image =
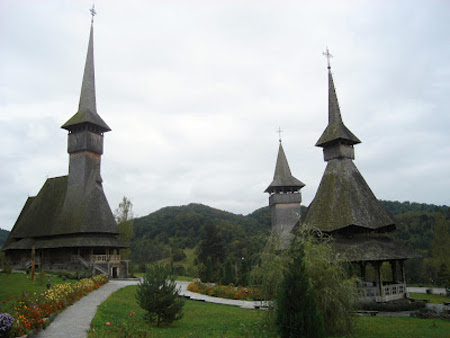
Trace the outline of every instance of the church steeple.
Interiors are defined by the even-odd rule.
[[[270,243],[274,245],[277,250],[282,249],[287,249],[292,238],[292,230],[300,219],[301,211],[300,207],[302,198],[300,189],[306,185],[292,175],[282,144],[280,136],[279,148],[276,165],[273,179],[271,183],[265,191],[270,194],[269,200],[269,204],[271,211],[271,215],[272,231]]]
[[[92,16],[89,41],[83,77],[79,105],[78,112],[67,121],[61,128],[65,129],[71,132],[81,124],[90,124],[92,128],[99,133],[103,133],[111,130],[109,127],[97,113],[96,101],[95,80],[94,57],[93,18],[96,13],[92,7],[91,12]]]
[[[280,138],[279,148],[275,170],[273,179],[271,183],[265,191],[270,194],[283,192],[285,193],[290,192],[294,192],[299,190],[306,185],[294,177],[291,173],[287,159]]]
[[[68,185],[73,186],[86,187],[91,186],[92,182],[101,184],[102,180],[100,174],[101,155],[103,154],[103,143],[104,133],[111,130],[109,127],[97,113],[95,86],[93,22],[95,12],[92,7],[91,12],[92,16],[88,48],[83,77],[79,105],[78,112],[67,121],[61,128],[65,129],[69,131],[68,137],[69,171]]]
[[[317,142],[316,146],[324,148],[324,153],[325,161],[335,158],[341,157],[354,159],[354,154],[353,145],[361,142],[344,124],[342,118],[338,101],[335,89],[333,77],[329,60],[332,56],[327,49],[324,55],[327,56],[328,62],[328,123],[326,128]]]

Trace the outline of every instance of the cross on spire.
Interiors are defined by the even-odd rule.
[[[95,5],[93,2],[92,8],[90,10],[92,18],[91,17],[91,22],[95,21],[94,20],[94,16],[97,14],[95,10]]]
[[[326,51],[322,53],[324,54],[323,55],[327,58],[327,68],[330,69],[331,69],[330,60],[333,56],[329,51],[328,47],[326,47]]]
[[[279,134],[279,140],[280,144],[282,141],[281,137],[281,133],[283,132],[279,126],[277,133]]]

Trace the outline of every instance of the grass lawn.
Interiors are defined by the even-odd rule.
[[[420,293],[410,293],[410,298],[424,300],[430,300],[430,303],[437,303],[441,304],[444,302],[450,302],[450,297],[447,297],[443,295],[432,294]]]
[[[184,308],[184,317],[169,326],[158,328],[147,323],[143,318],[145,311],[138,306],[135,299],[136,286],[128,286],[111,295],[106,302],[99,306],[98,310],[91,324],[92,329],[88,337],[188,337],[272,337],[277,336],[261,327],[260,322],[263,313],[258,311],[242,309],[232,306],[213,304],[195,301],[186,301]],[[110,326],[105,325],[109,322]]]
[[[409,317],[358,317],[356,323],[355,331],[353,337],[406,337],[410,338],[421,337],[450,337],[450,321],[431,319],[421,319]]]
[[[98,309],[97,313],[91,324],[91,328],[88,338],[105,337],[277,337],[275,333],[268,328],[260,326],[265,312],[242,309],[237,307],[192,301],[187,301],[184,307],[184,318],[167,327],[158,328],[147,323],[143,318],[145,311],[138,306],[134,297],[136,286],[128,286],[111,295]],[[422,319],[407,317],[357,317],[353,337],[450,337],[450,322],[442,320]],[[105,325],[109,322],[110,326]]]
[[[70,282],[76,282],[71,280],[63,281],[61,278],[52,276],[46,276],[42,277],[37,272],[35,275],[35,281],[29,279],[29,275],[17,273],[5,274],[7,273],[0,273],[0,302],[6,299],[11,297],[15,297],[19,296],[22,292],[33,293],[39,293],[47,289],[46,285],[48,277],[50,278],[52,285]]]

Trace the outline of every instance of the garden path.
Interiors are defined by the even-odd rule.
[[[138,284],[139,280],[111,280],[111,281],[87,295],[57,315],[53,322],[44,330],[42,330],[34,337],[39,338],[57,338],[61,337],[74,338],[85,338],[90,327],[90,323],[95,315],[98,306],[106,300],[111,294],[119,289],[129,285],[134,285]],[[181,295],[188,296],[193,300],[203,301],[213,303],[237,306],[249,309],[254,309],[255,302],[247,301],[217,298],[187,291],[188,282],[176,281]]]
[[[34,337],[41,338],[52,338],[56,337],[79,338],[85,338],[90,327],[90,324],[100,304],[107,299],[110,294],[125,286],[137,284],[137,280],[128,281],[122,280],[111,280],[111,281],[81,299],[57,315],[53,322],[44,330],[42,330]]]

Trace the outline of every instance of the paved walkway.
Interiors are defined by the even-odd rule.
[[[57,315],[55,319],[45,330],[41,330],[35,337],[40,338],[57,338],[61,337],[68,338],[85,338],[90,327],[90,324],[97,310],[98,306],[106,300],[112,293],[125,286],[138,284],[138,280],[111,280],[111,281],[81,299]],[[181,295],[186,296],[193,300],[204,301],[214,303],[237,306],[249,309],[253,309],[255,304],[259,306],[259,302],[242,301],[218,298],[187,291],[188,282],[176,281]]]
[[[44,330],[42,330],[34,337],[43,338],[63,337],[72,338],[85,338],[90,327],[90,323],[95,315],[98,306],[107,299],[110,294],[125,286],[130,285],[137,284],[137,281],[124,281],[112,280],[98,289],[92,292],[64,310],[56,316],[55,320]]]

